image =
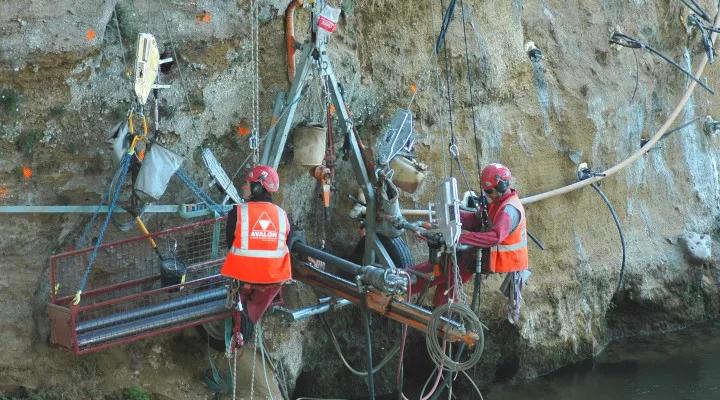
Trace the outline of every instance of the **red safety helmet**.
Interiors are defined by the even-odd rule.
[[[511,171],[504,165],[497,163],[492,163],[483,168],[481,175],[481,179],[482,189],[485,191],[494,189],[500,192],[505,192],[509,186],[509,183],[511,179]]]
[[[266,191],[271,193],[273,192],[277,192],[279,188],[279,177],[275,169],[269,166],[265,165],[257,165],[250,171],[246,177],[246,181],[250,183],[259,182]]]

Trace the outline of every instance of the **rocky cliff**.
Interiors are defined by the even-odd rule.
[[[418,90],[411,109],[415,115],[419,158],[430,166],[430,174],[417,194],[402,196],[401,203],[408,208],[421,207],[433,198],[437,184],[458,169],[447,154],[450,124],[459,144],[459,158],[471,186],[477,187],[477,165],[498,160],[512,168],[515,186],[524,197],[575,182],[577,163],[586,162],[595,170],[604,170],[626,159],[660,128],[690,82],[679,70],[647,51],[610,47],[608,40],[615,29],[637,38],[689,70],[696,68],[704,53],[700,32],[688,26],[688,9],[681,2],[653,0],[610,2],[604,0],[459,2],[446,39],[446,49],[436,58],[433,48],[442,13],[440,1],[341,0],[343,15],[328,49],[363,140],[372,143],[398,107],[408,106],[413,84]],[[187,158],[187,168],[197,180],[207,182],[199,155],[202,147],[211,147],[228,170],[234,171],[249,153],[247,139],[236,134],[237,124],[252,117],[251,21],[248,2],[161,0],[32,1],[0,0],[0,205],[97,204],[115,168],[106,145],[106,132],[125,115],[132,98],[130,77],[138,32],[154,33],[162,51],[178,59],[160,78],[172,87],[160,93],[160,141]],[[694,260],[684,251],[694,234],[718,236],[718,136],[700,120],[667,136],[646,155],[599,185],[618,212],[627,242],[627,264],[623,288],[615,295],[621,257],[619,239],[608,209],[589,187],[527,206],[530,230],[547,248],[529,247],[533,274],[525,292],[520,323],[507,324],[505,299],[497,290],[503,277],[493,275],[483,282],[482,319],[488,327],[485,356],[473,375],[478,382],[531,378],[599,353],[612,337],[677,328],[717,316],[719,305],[716,258]],[[48,257],[71,246],[89,217],[74,215],[2,215],[0,222],[0,344],[0,392],[22,387],[81,397],[116,396],[128,387],[139,386],[161,398],[202,398],[208,395],[200,379],[207,361],[204,346],[191,331],[79,358],[47,346]],[[266,328],[271,351],[287,371],[286,383],[300,395],[365,396],[362,379],[344,373],[317,319],[290,325],[271,317]],[[332,226],[322,224],[313,179],[290,161],[281,165],[282,206],[305,223],[317,241],[324,237],[333,251],[347,255],[356,240],[356,227],[344,216],[351,206],[343,194],[355,192],[351,168],[342,161],[338,167],[339,193]],[[275,93],[288,89],[283,14],[288,1],[260,1],[259,43],[261,128],[269,127]],[[356,366],[363,362],[360,319],[353,309],[327,315]],[[717,97],[698,87],[674,125],[710,115],[717,118]],[[322,122],[322,90],[309,86],[297,121]],[[397,326],[375,319],[377,351],[397,340]],[[175,181],[161,203],[191,202],[191,194]],[[711,88],[720,87],[716,65],[709,65],[703,79]],[[422,337],[410,338],[419,365],[424,364]],[[542,59],[532,61],[527,52],[529,41],[542,51]],[[389,370],[378,378],[382,388],[389,388],[395,372]],[[168,228],[170,222],[158,217],[150,222],[150,229]],[[307,15],[299,10],[296,25],[301,39]],[[421,244],[412,242],[417,262],[425,257]],[[712,1],[699,1],[712,15],[716,10]],[[110,239],[128,235],[111,231]]]

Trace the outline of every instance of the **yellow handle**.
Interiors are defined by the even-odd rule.
[[[154,240],[150,234],[148,230],[139,216],[136,216],[135,219],[136,223],[144,235],[148,236],[148,239],[153,249],[157,249],[157,244]]]

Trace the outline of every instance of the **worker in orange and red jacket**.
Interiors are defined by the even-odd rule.
[[[463,230],[459,240],[460,244],[481,248],[489,248],[489,254],[487,268],[489,272],[504,273],[520,271],[528,268],[528,255],[526,222],[524,209],[520,201],[516,190],[510,186],[511,174],[510,170],[502,164],[493,163],[486,166],[481,172],[481,183],[484,194],[489,199],[488,212],[490,223],[490,230],[483,232],[480,212],[461,211],[461,222]],[[431,282],[430,286],[437,286],[433,302],[435,306],[447,303],[447,277],[443,275]],[[463,284],[472,277],[474,270],[475,254],[464,254],[459,261],[462,280]],[[432,272],[432,266],[422,264],[415,269],[424,272]],[[413,294],[422,289],[424,281],[420,280],[412,287]]]
[[[290,256],[286,243],[290,228],[287,216],[283,209],[272,203],[272,193],[277,192],[279,188],[279,178],[277,172],[271,167],[264,165],[258,165],[251,170],[241,188],[243,197],[248,201],[237,205],[228,213],[226,233],[229,250],[227,257],[220,271],[222,275],[235,279],[245,284],[241,290],[241,297],[248,316],[253,324],[259,320],[281,290],[281,285],[292,278]]]

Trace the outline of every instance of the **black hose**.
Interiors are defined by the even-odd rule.
[[[624,235],[616,212],[614,208],[611,204],[609,200],[600,188],[593,182],[590,186],[595,190],[605,203],[610,210],[611,214],[619,233],[622,249],[622,260],[619,279],[615,292],[616,293],[620,290],[622,286],[626,262],[626,245]]]
[[[374,382],[373,373],[372,344],[371,332],[370,328],[369,313],[367,301],[367,295],[363,294],[363,301],[362,314],[363,324],[365,329],[367,358],[367,381],[369,393],[369,400],[375,400]]]
[[[687,70],[671,59],[648,45],[630,36],[618,32],[614,32],[609,41],[610,43],[619,45],[625,47],[636,49],[644,49],[658,56],[682,72],[706,90],[712,94],[715,94],[713,90]]]
[[[435,48],[435,53],[439,53],[440,49],[444,46],[445,38],[448,29],[453,16],[456,3],[457,0],[451,0],[448,7],[445,11],[441,25],[440,31],[437,38]]]

